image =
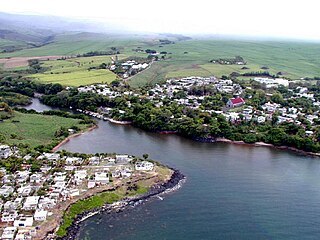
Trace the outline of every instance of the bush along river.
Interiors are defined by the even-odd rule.
[[[181,239],[185,240],[194,239],[320,239],[320,158],[300,155],[291,152],[265,147],[256,147],[223,143],[200,143],[177,136],[148,133],[130,126],[116,125],[108,122],[98,121],[98,128],[72,139],[60,148],[68,151],[89,153],[104,152],[126,153],[138,156],[148,153],[150,158],[179,170],[188,177],[182,188],[172,194],[163,195],[161,199],[153,198],[133,208],[128,208],[115,214],[107,214],[103,212],[80,223],[77,239]]]

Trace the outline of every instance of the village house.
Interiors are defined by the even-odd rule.
[[[77,170],[79,171],[75,171],[74,176],[74,180],[77,185],[80,185],[87,176],[87,171],[85,170]]]
[[[30,181],[29,179],[30,183],[32,183],[39,184],[41,181],[41,179],[43,175],[39,173],[35,173],[30,176]]]
[[[46,159],[50,161],[57,162],[55,161],[60,160],[60,154],[56,153],[44,153],[37,158],[39,160],[41,160]]]
[[[89,160],[90,165],[99,165],[100,161],[100,158],[96,156],[92,156],[94,157],[90,157]]]
[[[245,101],[240,97],[235,98],[229,99],[229,100],[226,105],[228,108],[232,108],[239,107],[245,104]]]
[[[14,176],[11,174],[7,174],[3,176],[2,181],[3,184],[10,184],[14,182]]]
[[[67,165],[71,165],[80,164],[83,162],[83,159],[78,157],[67,157],[66,160],[65,159]]]
[[[71,197],[72,198],[80,195],[80,193],[79,189],[70,189],[68,193],[69,197]]]
[[[44,198],[40,198],[38,205],[39,208],[42,209],[50,209],[54,208],[57,202],[56,200],[48,197],[42,197]]]
[[[19,197],[17,198],[13,201],[9,201],[5,202],[4,206],[3,206],[5,211],[16,210],[20,207],[22,206],[22,204],[23,198]]]
[[[30,173],[29,171],[17,171],[15,174],[15,179],[17,183],[24,183],[28,180]]]
[[[21,187],[17,189],[17,191],[19,195],[19,196],[26,197],[30,195],[33,189],[31,186],[23,186],[25,187]]]
[[[10,210],[12,211],[5,211],[2,213],[1,220],[3,222],[12,222],[17,218],[18,214],[19,213],[15,210]]]
[[[8,145],[0,145],[0,159],[5,159],[11,156],[13,153]]]
[[[14,188],[10,186],[4,185],[0,188],[0,196],[7,197],[14,192]]]
[[[149,171],[153,170],[154,164],[150,162],[146,161],[141,161],[143,162],[137,162],[135,165],[135,169],[139,171]]]
[[[107,173],[105,172],[96,172],[95,175],[94,179],[97,184],[105,184],[109,183],[109,178]]]
[[[89,188],[87,189],[91,189],[95,187],[96,185],[95,181],[88,181],[87,187]]]
[[[23,206],[23,209],[26,210],[32,210],[36,209],[40,198],[40,196],[30,196],[28,197],[27,197]]]
[[[17,227],[5,227],[1,236],[1,239],[4,240],[13,240],[17,231]]]
[[[31,216],[26,216],[22,215],[20,216],[15,220],[13,225],[15,226],[13,227],[31,227],[33,224],[33,217]]]
[[[121,177],[123,178],[127,178],[131,176],[132,174],[132,170],[128,168],[124,168],[126,169],[122,169],[121,172]]]
[[[116,162],[119,163],[127,163],[131,161],[132,159],[130,156],[126,155],[116,155]]]
[[[36,235],[37,232],[35,227],[25,227],[23,228],[19,228],[15,238],[15,240],[20,240],[33,239]]]
[[[34,220],[37,221],[45,221],[47,217],[48,211],[44,210],[37,209],[34,214]]]

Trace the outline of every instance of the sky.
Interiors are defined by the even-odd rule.
[[[243,35],[265,37],[273,37],[320,40],[320,29],[318,25],[320,21],[318,14],[320,7],[320,1],[316,0],[237,0],[164,0],[157,1],[147,0],[89,0],[1,0],[0,11],[2,12],[59,16],[74,18],[90,19],[104,23],[113,24],[132,31],[147,32],[193,34],[200,34]]]

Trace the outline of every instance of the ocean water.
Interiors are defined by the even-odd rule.
[[[136,239],[140,240],[155,239],[189,240],[202,239],[320,239],[320,158],[306,157],[290,152],[264,147],[255,147],[218,143],[199,143],[174,135],[162,135],[145,132],[130,126],[121,126],[99,121],[99,128],[73,139],[61,148],[71,151],[91,153],[102,152],[109,152],[126,153],[140,156],[147,152],[151,158],[181,170],[187,177],[186,183],[177,191],[164,196],[164,200],[152,199],[134,208],[115,215],[101,214],[88,219],[82,224],[78,239],[106,239],[121,240]]]

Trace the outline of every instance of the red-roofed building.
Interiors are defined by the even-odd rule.
[[[232,108],[241,106],[245,104],[245,101],[240,97],[235,98],[229,99],[229,100],[226,105],[227,105],[228,108]]]

